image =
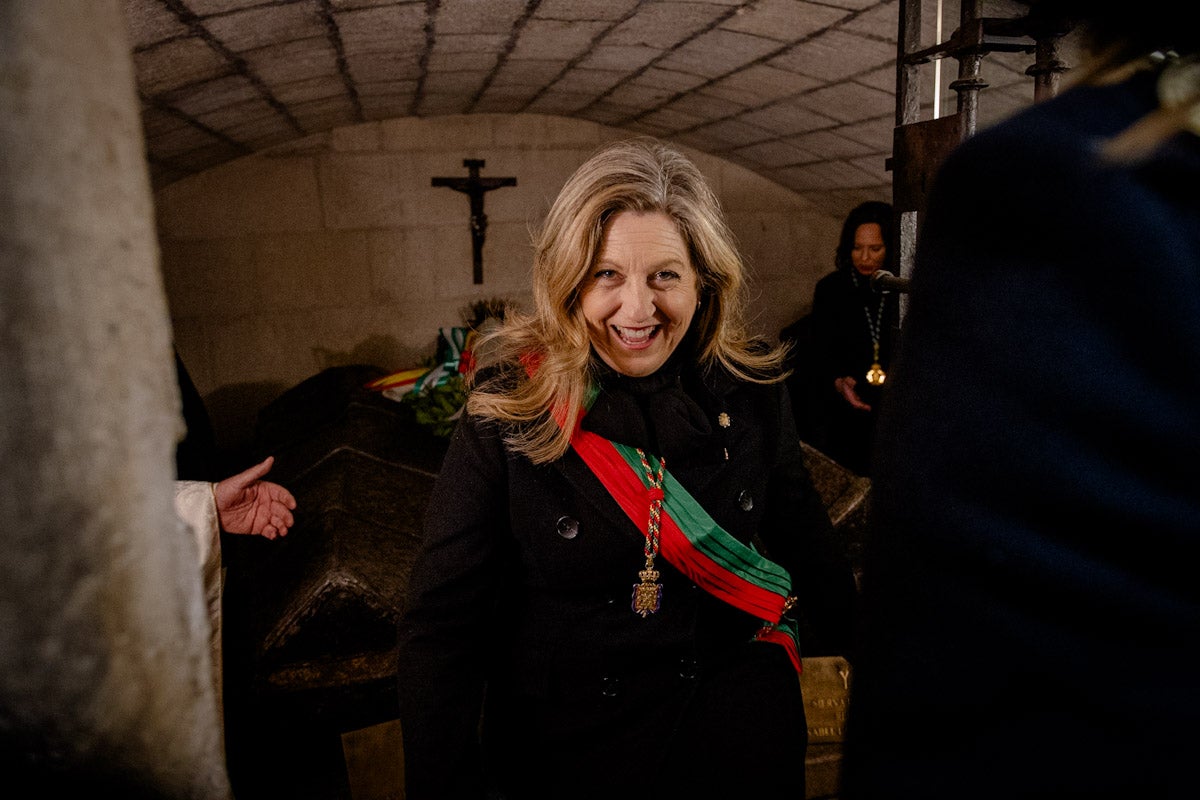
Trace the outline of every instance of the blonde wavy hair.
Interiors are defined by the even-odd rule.
[[[686,341],[695,341],[695,361],[702,370],[720,365],[733,376],[751,382],[770,383],[781,379],[782,349],[760,346],[744,329],[744,264],[716,197],[696,166],[681,153],[652,137],[638,137],[606,145],[585,161],[565,183],[535,238],[532,313],[509,311],[503,324],[478,344],[502,365],[493,377],[473,385],[467,404],[468,413],[509,423],[506,443],[538,464],[562,457],[595,379],[591,345],[580,307],[581,292],[595,262],[608,220],[621,211],[662,212],[675,221],[697,272],[701,303]]]

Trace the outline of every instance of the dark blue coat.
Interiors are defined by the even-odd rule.
[[[1200,460],[1200,138],[1182,134],[1144,164],[1125,168],[1100,161],[1096,146],[1152,109],[1155,101],[1151,75],[1121,85],[1076,88],[975,136],[953,152],[936,178],[916,252],[909,307],[878,430],[871,533],[862,574],[867,632],[856,666],[847,726],[844,798],[1198,797],[1200,781],[1193,759],[1200,741],[1200,487],[1191,472]]]
[[[715,599],[659,558],[663,589],[660,611],[644,619],[631,611],[631,593],[643,563],[644,537],[574,452],[541,467],[505,448],[497,425],[469,416],[459,424],[437,482],[427,520],[424,548],[412,571],[408,609],[401,627],[400,699],[409,799],[481,796],[484,781],[514,797],[625,797],[679,789],[713,797],[735,785],[803,794],[805,723],[797,676],[782,646],[750,641],[762,622]],[[783,384],[765,386],[701,379],[671,370],[637,381],[605,372],[602,391],[583,423],[598,434],[666,456],[667,469],[701,502],[714,519],[744,543],[756,537],[791,574],[801,605],[835,651],[847,645],[853,577],[806,471]],[[482,756],[476,739],[481,712],[484,725]],[[717,424],[721,412],[729,414],[729,428]]]

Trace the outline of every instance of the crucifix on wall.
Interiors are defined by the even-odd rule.
[[[432,187],[447,187],[468,195],[470,199],[470,226],[473,250],[473,283],[482,285],[482,253],[487,223],[487,217],[483,210],[485,192],[507,186],[515,186],[517,182],[516,177],[492,178],[481,178],[479,172],[486,162],[481,159],[464,159],[463,165],[468,168],[469,174],[468,178],[438,177],[432,178]]]

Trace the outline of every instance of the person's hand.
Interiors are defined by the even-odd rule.
[[[260,479],[272,468],[274,456],[269,456],[265,460],[243,472],[225,479],[215,484],[214,493],[221,528],[229,533],[260,535],[268,539],[286,535],[294,520],[291,512],[296,506],[296,502],[289,490],[278,484]]]
[[[867,412],[871,411],[871,405],[864,402],[858,394],[856,390],[856,379],[849,376],[835,378],[834,385],[835,389],[845,400],[850,406],[856,409]]]

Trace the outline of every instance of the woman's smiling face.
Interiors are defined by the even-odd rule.
[[[698,274],[691,261],[687,247],[674,221],[664,213],[623,211],[612,216],[607,223],[597,259],[582,290],[580,305],[594,349],[611,368],[625,375],[639,377],[652,374],[665,363],[687,333],[699,301]]]

